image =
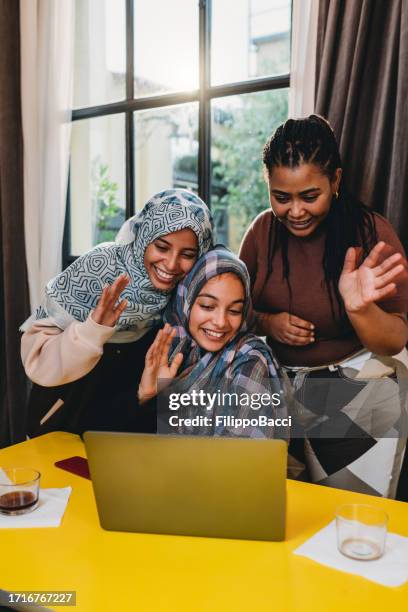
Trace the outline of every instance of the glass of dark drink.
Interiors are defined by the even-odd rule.
[[[9,468],[4,467],[0,469],[0,514],[15,515],[24,514],[33,510],[38,506],[39,497],[40,473],[34,469],[28,468],[13,467]]]

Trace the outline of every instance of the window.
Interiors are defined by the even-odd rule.
[[[267,190],[262,177],[261,151],[267,137],[287,116],[290,56],[291,0],[76,0],[76,30],[73,121],[70,178],[64,248],[65,265],[99,242],[112,240],[123,221],[140,209],[152,194],[164,188],[185,187],[198,193],[213,209],[219,240],[237,251],[245,228],[257,213],[268,206]]]

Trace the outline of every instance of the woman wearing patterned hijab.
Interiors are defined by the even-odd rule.
[[[201,390],[217,398],[210,410],[196,401],[177,410],[177,425],[171,430],[175,432],[203,435],[233,435],[257,437],[287,437],[286,400],[277,372],[277,366],[270,350],[262,340],[247,331],[246,321],[250,310],[250,293],[248,273],[244,264],[234,254],[224,247],[218,246],[199,259],[191,271],[180,284],[165,314],[166,325],[158,334],[146,357],[146,363],[139,388],[139,399],[142,404],[156,395],[158,386],[169,384],[165,389],[166,395],[196,392],[196,398]],[[279,425],[258,425],[260,416],[285,420]],[[196,417],[205,415],[209,418],[198,425],[186,425],[183,419]],[[243,428],[236,419],[255,419],[250,426]],[[226,394],[237,394],[233,401],[225,400]],[[159,410],[166,400],[159,398]]]
[[[158,193],[149,200],[141,211],[122,226],[115,242],[98,245],[49,282],[46,288],[44,302],[22,327],[22,359],[27,374],[35,384],[30,398],[29,417],[31,435],[59,429],[82,433],[86,428],[103,429],[139,429],[139,424],[134,419],[134,403],[129,410],[128,395],[134,396],[143,366],[145,354],[154,337],[153,328],[158,325],[175,286],[189,271],[197,258],[208,250],[212,243],[212,221],[207,206],[196,195],[185,190],[173,189]]]

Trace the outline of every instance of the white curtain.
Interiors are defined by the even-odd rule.
[[[22,114],[24,153],[25,239],[31,307],[35,307],[42,301],[45,283],[61,270],[61,253],[65,215],[71,124],[74,36],[74,16],[75,0],[20,0]]]
[[[291,60],[291,72],[289,96],[289,117],[298,118],[314,113],[315,97],[315,76],[318,9],[319,0],[293,0],[292,11],[292,37]]]

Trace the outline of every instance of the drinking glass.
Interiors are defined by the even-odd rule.
[[[14,467],[6,468],[4,467],[0,469],[0,513],[8,515],[17,515],[24,514],[33,510],[37,507],[39,498],[40,473],[34,469],[19,467]]]
[[[350,558],[360,560],[370,560],[377,559],[384,554],[387,530],[388,516],[383,510],[369,505],[359,504],[349,504],[341,506],[337,511],[336,516],[337,546],[341,553]]]

